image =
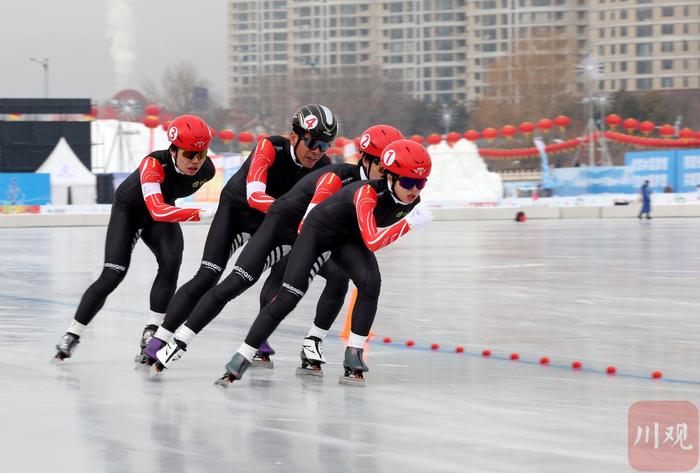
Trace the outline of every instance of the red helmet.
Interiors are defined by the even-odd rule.
[[[177,117],[171,122],[167,132],[169,141],[179,148],[185,150],[198,152],[207,149],[212,138],[210,129],[206,122],[197,116],[191,115],[182,115]]]
[[[404,138],[403,134],[397,129],[388,125],[374,125],[364,131],[360,138],[359,147],[360,151],[370,155],[379,157],[386,146],[395,141]]]
[[[402,139],[393,142],[386,146],[381,155],[381,164],[388,172],[399,176],[419,179],[428,177],[430,173],[432,164],[430,155],[424,146],[411,140],[406,139]]]

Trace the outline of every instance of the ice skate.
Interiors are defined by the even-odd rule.
[[[143,350],[143,359],[137,367],[150,367],[158,361],[157,356],[157,352],[167,345],[165,341],[158,338],[154,336],[152,336]]]
[[[365,385],[365,381],[363,373],[369,371],[363,360],[363,348],[347,347],[345,353],[343,365],[345,374],[339,378],[339,383],[348,385],[363,386]]]
[[[275,354],[275,350],[269,345],[267,341],[264,341],[259,347],[253,359],[252,363],[252,367],[262,368],[266,368],[270,369],[274,368],[274,363],[270,357]]]
[[[300,353],[301,363],[301,367],[297,367],[296,374],[299,376],[323,376],[323,373],[321,365],[327,363],[322,350],[323,341],[319,338],[314,336],[310,336],[305,338],[302,344],[302,349]]]
[[[225,388],[235,381],[241,379],[243,374],[251,364],[247,359],[237,352],[233,356],[231,360],[226,365],[226,373],[213,384]]]
[[[57,352],[52,361],[56,363],[60,363],[65,359],[71,357],[76,348],[79,343],[80,336],[68,332],[63,335],[56,346]]]
[[[172,367],[172,364],[180,359],[186,351],[186,344],[183,342],[175,338],[156,352],[156,360],[151,367],[150,372],[151,376],[153,377],[157,376],[165,370]]]
[[[150,362],[144,351],[150,341],[153,337],[158,327],[152,324],[148,324],[143,330],[140,342],[140,352],[135,357],[134,361],[138,364],[151,365],[152,361]]]

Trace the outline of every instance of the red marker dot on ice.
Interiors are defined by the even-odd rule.
[[[658,379],[662,378],[663,375],[661,371],[654,371],[653,373],[652,371],[651,377],[654,379]]]
[[[540,364],[545,365],[549,364],[550,361],[548,357],[545,356],[540,358]]]
[[[491,355],[491,351],[487,349],[486,349],[482,351],[482,356],[486,357],[490,357]]]
[[[510,355],[510,359],[513,360],[517,360],[519,359],[519,355],[517,353],[513,353]]]
[[[571,365],[573,370],[574,369],[577,370],[582,368],[582,363],[579,361],[574,361]]]
[[[391,343],[392,341],[393,340],[389,337],[385,337],[383,340],[384,343],[387,344]]]
[[[411,347],[415,345],[413,344],[415,344],[413,340],[409,340],[405,342],[406,346]]]
[[[435,343],[434,343],[432,344],[431,345],[431,350],[438,350],[439,348],[439,344]]]
[[[616,367],[614,366],[608,366],[606,370],[607,374],[613,375],[616,374]]]
[[[455,348],[455,352],[458,353],[462,353],[464,352],[464,348],[462,346],[458,346]]]

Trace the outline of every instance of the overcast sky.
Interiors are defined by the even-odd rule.
[[[108,99],[121,88],[141,89],[146,78],[160,79],[166,66],[188,61],[200,68],[200,75],[208,79],[212,92],[226,100],[226,24],[227,0],[0,0],[0,56],[1,60],[0,97],[44,97],[44,77],[41,65],[31,62],[28,58],[49,58],[49,93],[52,98],[88,98],[99,101]]]

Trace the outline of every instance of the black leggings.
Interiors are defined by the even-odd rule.
[[[328,256],[352,280],[358,289],[358,294],[352,316],[352,333],[368,336],[376,313],[381,284],[381,277],[375,255],[359,240],[353,240],[342,244],[335,248],[329,248],[324,242],[323,232],[310,228],[299,236],[289,256],[281,287],[276,296],[259,313],[248,333],[245,343],[253,347],[257,347],[272,334],[279,324],[296,306],[307,290],[312,279]]]
[[[167,308],[166,316],[162,325],[165,329],[173,332],[188,318],[202,296],[218,282],[232,254],[245,243],[250,236],[255,233],[263,217],[251,216],[249,212],[240,210],[235,206],[221,202],[209,229],[200,267],[195,276],[178,289]]]
[[[228,302],[234,299],[244,292],[256,282],[267,268],[273,268],[261,292],[260,299],[261,307],[269,302],[279,288],[286,261],[284,257],[289,251],[296,238],[297,226],[295,222],[274,214],[269,214],[265,219],[253,238],[244,247],[231,272],[222,282],[203,295],[185,324],[193,332],[198,333],[220,313]],[[327,283],[317,309],[323,319],[333,321],[341,309],[348,286],[348,279],[342,271],[330,272],[324,273],[327,277]]]
[[[87,326],[104,304],[107,297],[121,283],[129,267],[133,248],[140,237],[156,257],[158,270],[150,292],[150,309],[156,312],[164,312],[175,291],[179,271],[182,259],[183,245],[183,236],[179,223],[158,222],[150,220],[143,226],[143,217],[130,214],[127,208],[114,204],[112,210],[106,236],[104,267],[99,277],[84,293],[73,319]]]
[[[332,258],[324,264],[318,274],[325,279],[326,283],[317,303],[314,325],[324,330],[329,330],[340,312],[349,286],[349,278]],[[277,293],[282,284],[282,280],[290,254],[273,266],[260,294],[260,310],[267,305]]]

